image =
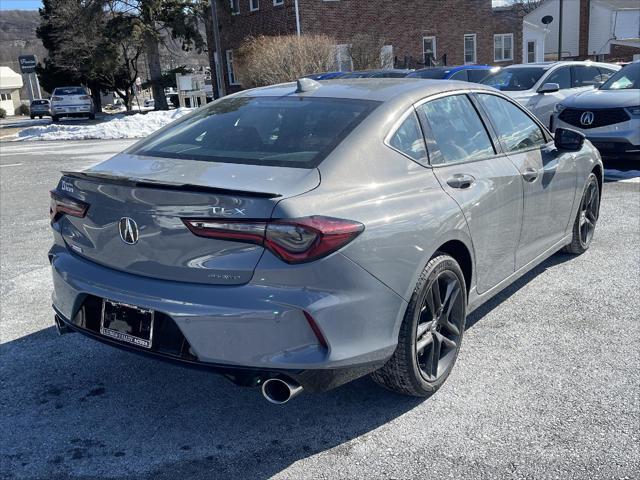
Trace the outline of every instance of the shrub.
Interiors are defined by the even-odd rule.
[[[381,52],[382,48],[385,44],[384,38],[374,33],[360,33],[353,36],[348,50],[353,62],[353,69],[358,70],[377,69],[381,68]]]
[[[29,115],[30,113],[30,111],[29,106],[22,104],[17,108],[16,107],[15,114],[18,115]]]
[[[0,118],[5,118],[6,116],[6,110],[2,108],[0,108]]]
[[[326,35],[304,35],[299,37],[295,35],[288,36],[268,36],[250,37],[245,40],[236,54],[235,63],[235,72],[244,89],[292,81],[309,74],[326,71],[335,68],[335,41]]]

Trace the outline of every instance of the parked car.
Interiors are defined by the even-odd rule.
[[[479,83],[490,74],[499,72],[500,67],[494,67],[487,65],[459,65],[461,66],[438,67],[426,68],[414,71],[406,76],[409,78],[439,79],[448,79],[466,81]]]
[[[365,70],[349,72],[344,72],[340,75],[334,78],[342,79],[365,78],[402,78],[406,76],[414,70],[407,69],[382,69],[378,70]]]
[[[299,82],[243,91],[200,108],[110,159],[80,172],[65,172],[51,195],[51,225],[55,242],[49,253],[53,273],[55,322],[60,332],[78,331],[107,344],[194,366],[207,367],[241,385],[259,386],[269,402],[284,403],[303,389],[318,391],[329,389],[371,372],[378,383],[403,394],[427,397],[439,388],[452,370],[460,348],[467,315],[562,247],[577,255],[590,248],[598,216],[603,167],[597,150],[578,132],[558,128],[554,137],[528,110],[495,89],[465,82],[380,79],[322,82],[302,78]]]
[[[628,65],[613,75],[599,89],[582,92],[566,98],[556,106],[553,117],[552,127],[579,129],[598,149],[604,158],[623,158],[640,160],[640,62]]]
[[[312,74],[305,77],[305,78],[309,78],[315,80],[327,80],[340,77],[340,76],[345,73],[341,71],[334,71],[330,72],[327,72]]]
[[[51,109],[50,100],[46,99],[38,99],[31,101],[30,107],[30,118],[33,119],[37,116],[41,119],[45,116],[51,116]]]
[[[85,87],[79,86],[71,86],[69,87],[58,87],[54,89],[51,99],[51,109],[53,122],[57,122],[62,117],[88,117],[95,120],[95,108],[89,91]]]
[[[563,61],[559,62],[535,63],[508,66],[482,80],[482,84],[493,86],[523,104],[537,116],[545,125],[549,126],[552,113],[556,104],[569,96],[584,90],[588,90],[598,86],[621,68],[617,65],[605,63],[574,61]]]

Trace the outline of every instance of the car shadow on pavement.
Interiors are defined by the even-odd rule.
[[[150,359],[102,345],[79,334],[59,336],[51,327],[0,346],[2,358],[0,404],[3,411],[0,468],[0,478],[95,479],[99,478],[152,479],[240,478],[245,479],[269,478],[300,460],[333,448],[331,455],[348,456],[354,447],[346,442],[390,422],[426,400],[393,394],[377,386],[367,377],[326,393],[299,396],[284,406],[268,404],[257,389],[237,387],[218,375]]]
[[[495,308],[512,295],[523,287],[530,281],[549,268],[569,261],[575,257],[574,255],[558,252],[528,272],[513,283],[483,304],[467,316],[465,331],[471,328]]]

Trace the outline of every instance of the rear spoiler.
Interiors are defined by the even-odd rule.
[[[169,182],[163,182],[146,179],[133,178],[97,172],[84,172],[62,171],[61,174],[67,177],[85,180],[98,180],[105,183],[138,187],[152,188],[156,189],[219,194],[265,198],[278,198],[282,196],[281,194],[265,192],[258,192],[230,189],[189,184],[184,184]]]

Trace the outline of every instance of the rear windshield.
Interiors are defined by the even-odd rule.
[[[31,103],[31,105],[47,105],[49,104],[49,100],[44,100],[45,99],[41,100],[33,100]]]
[[[233,97],[216,102],[195,112],[136,146],[129,152],[138,155],[199,160],[216,162],[306,168],[313,168],[373,110],[380,102],[331,98],[284,97]]]
[[[64,87],[60,88],[61,87],[54,89],[53,95],[59,96],[62,95],[84,95],[86,94],[85,90],[81,87]]]
[[[521,91],[531,89],[542,76],[546,70],[541,67],[525,67],[523,68],[506,68],[494,74],[490,75],[479,83],[491,86],[503,91]]]

